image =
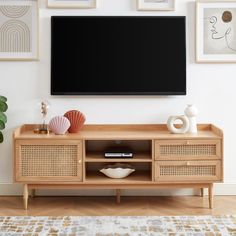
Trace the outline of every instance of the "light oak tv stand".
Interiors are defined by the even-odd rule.
[[[196,188],[201,189],[201,194],[203,197],[203,189],[208,187],[209,195],[209,207],[213,209],[213,183],[223,181],[223,132],[218,128],[211,124],[204,124],[198,125],[199,134],[170,134],[165,124],[155,125],[85,125],[80,133],[76,134],[57,135],[51,134],[46,135],[34,134],[33,131],[36,125],[24,125],[15,130],[14,135],[14,176],[15,182],[24,184],[24,192],[23,197],[25,210],[28,206],[28,195],[30,189],[34,192],[35,189],[112,189],[116,190],[118,203],[120,200],[120,190],[125,189],[146,189],[169,188]],[[135,167],[136,171],[129,176],[123,179],[110,179],[98,171],[105,165],[114,162],[124,162],[129,163]],[[134,151],[134,155],[133,159],[105,159],[103,154],[108,147],[115,145],[129,146]]]

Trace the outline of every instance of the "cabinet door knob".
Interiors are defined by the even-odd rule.
[[[190,164],[190,162],[186,162],[186,165],[189,166]]]
[[[80,164],[83,162],[80,160],[77,162]]]

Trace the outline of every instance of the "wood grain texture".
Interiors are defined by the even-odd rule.
[[[104,154],[102,153],[94,152],[96,153],[87,153],[86,155],[85,162],[120,162],[121,160],[122,159],[116,158],[104,158]],[[135,153],[134,157],[132,158],[124,158],[123,157],[122,162],[152,162],[152,158],[151,154],[145,153]]]
[[[223,131],[211,124],[202,124],[198,125],[198,134],[171,134],[167,129],[166,125],[161,124],[157,125],[143,125],[85,125],[82,130],[77,134],[55,135],[51,133],[46,135],[34,134],[33,130],[38,125],[24,125],[15,130],[13,137],[14,141],[14,171],[15,181],[19,183],[23,183],[30,189],[49,189],[53,188],[70,189],[114,189],[118,190],[117,195],[118,203],[120,200],[120,189],[144,189],[167,188],[209,188],[209,205],[213,208],[213,182],[223,182]],[[129,176],[123,179],[111,179],[99,172],[100,166],[110,162],[130,162],[137,170]],[[113,144],[116,140],[120,140],[134,150],[134,158],[129,160],[127,159],[117,159],[109,160],[103,157],[106,146]],[[28,193],[24,195],[24,205],[27,206]]]
[[[28,139],[30,140],[16,140],[15,145],[15,156],[14,160],[15,166],[14,165],[15,179],[16,182],[39,182],[56,181],[54,182],[63,181],[82,181],[82,162],[83,156],[82,140],[34,140]],[[71,173],[71,175],[68,174],[68,176],[64,173]],[[27,150],[22,150],[24,146]],[[61,163],[56,163],[57,159]],[[48,165],[50,165],[52,169],[49,169]],[[38,174],[31,175],[35,172]],[[48,173],[46,175],[42,173]],[[64,149],[67,148],[68,150]]]
[[[33,131],[34,128],[38,127],[38,125],[30,125],[26,124],[15,130],[14,137],[16,139],[50,139],[63,140],[67,139],[71,140],[75,139],[88,140],[125,140],[141,140],[164,139],[203,139],[201,138],[208,139],[216,138],[220,139],[222,138],[220,129],[216,128],[212,128],[211,124],[202,124],[198,125],[198,134],[172,134],[167,130],[167,126],[163,124],[155,125],[144,124],[140,125],[85,125],[81,131],[77,134],[56,135],[52,134],[44,135],[38,134],[34,134]]]
[[[185,160],[187,161],[157,161],[155,167],[156,168],[155,173],[155,178],[156,182],[165,182],[169,183],[174,182],[195,182],[199,181],[212,182],[216,182],[221,180],[221,162],[216,160],[212,161],[191,161]]]
[[[202,140],[197,139],[197,140],[188,139],[184,140],[173,139],[171,140],[159,140],[155,141],[155,159],[158,160],[179,160],[183,159],[194,160],[201,160],[222,159],[221,146],[221,141],[217,139],[207,140],[204,139]]]
[[[24,184],[23,195],[23,201],[24,209],[27,210],[28,208],[28,194],[29,196],[28,189],[28,185],[26,184]]]
[[[214,201],[213,196],[214,198],[213,193],[213,184],[211,184],[208,189],[208,193],[209,203],[209,208],[212,209],[213,209],[214,204],[213,206],[213,199]]]
[[[214,209],[208,209],[208,197],[190,196],[146,197],[122,197],[121,205],[116,203],[116,196],[108,197],[104,196],[100,197],[37,197],[29,200],[29,207],[27,212],[21,207],[22,197],[0,197],[0,208],[1,216],[109,216],[137,216],[141,215],[160,216],[191,215],[228,215],[235,214],[236,210],[236,196],[216,196],[214,200],[215,204]]]
[[[200,191],[200,196],[203,197],[204,197],[204,188],[201,188]]]

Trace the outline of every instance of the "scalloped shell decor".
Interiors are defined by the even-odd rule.
[[[70,126],[70,122],[66,117],[62,116],[57,116],[53,118],[52,118],[49,123],[49,127],[52,131],[54,133],[58,135],[62,135],[66,133]]]
[[[71,125],[68,131],[70,132],[68,133],[78,133],[80,131],[84,124],[86,119],[85,115],[81,112],[77,110],[71,110],[67,112],[63,115],[70,121]]]

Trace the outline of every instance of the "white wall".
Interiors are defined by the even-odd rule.
[[[140,12],[136,11],[135,0],[98,0],[99,4],[97,9],[87,10],[65,10],[47,9],[45,6],[45,1],[41,1],[40,16],[40,48],[40,62],[0,62],[0,94],[7,96],[8,98],[9,109],[7,113],[9,120],[7,128],[4,132],[6,138],[4,143],[0,145],[0,183],[9,185],[13,182],[12,177],[12,142],[11,137],[13,129],[24,123],[36,123],[40,122],[37,104],[42,98],[47,99],[51,102],[50,116],[62,114],[66,111],[73,108],[81,110],[87,116],[87,123],[165,123],[169,115],[176,114],[182,114],[187,103],[194,103],[199,108],[200,112],[197,122],[206,123],[214,123],[223,129],[225,133],[225,183],[236,183],[236,154],[235,141],[236,125],[235,127],[236,108],[235,104],[236,98],[236,94],[235,90],[236,84],[236,64],[195,64],[195,2],[187,0],[176,0],[176,12]],[[187,66],[187,96],[173,97],[117,97],[54,97],[50,96],[50,15],[187,15],[187,49],[188,53]]]

